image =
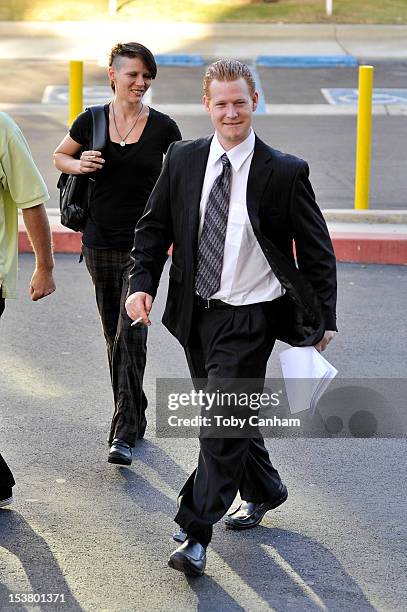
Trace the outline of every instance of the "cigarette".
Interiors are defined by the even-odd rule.
[[[143,317],[140,317],[138,318],[131,323],[131,326],[134,326],[140,323],[143,319]]]

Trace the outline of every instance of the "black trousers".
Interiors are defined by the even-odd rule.
[[[7,489],[15,485],[15,481],[12,473],[9,467],[4,459],[0,453],[0,499],[2,496],[2,490]]]
[[[125,304],[128,288],[128,276],[131,263],[129,251],[123,251],[94,249],[83,246],[82,249],[87,268],[94,283],[97,305],[103,328],[106,343],[115,407],[109,437],[109,445],[116,438],[121,438],[133,447],[137,439],[143,438],[147,422],[145,415],[147,400],[143,390],[143,379],[146,361],[147,328],[143,326],[131,327],[131,320],[126,313]]]
[[[2,495],[2,489],[6,489],[10,487],[14,486],[15,482],[11,471],[1,454],[0,455],[0,498]],[[5,300],[2,296],[2,289],[0,285],[0,318],[3,313],[5,308]]]
[[[277,470],[272,466],[262,438],[206,438],[201,436],[198,465],[180,491],[178,503],[179,507],[175,521],[202,544],[207,546],[212,536],[212,525],[221,519],[233,502],[238,491],[244,501],[261,502],[272,500],[278,497],[281,480]],[[275,340],[266,316],[264,305],[259,303],[253,305],[209,310],[196,308],[192,333],[186,351],[189,368],[193,379],[207,379],[207,388],[216,389],[222,379],[264,379],[267,365]]]

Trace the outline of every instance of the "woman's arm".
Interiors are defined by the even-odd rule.
[[[68,133],[58,146],[54,152],[53,157],[54,164],[58,170],[67,174],[86,174],[102,168],[105,161],[102,157],[100,151],[92,151],[90,150],[82,152],[80,159],[76,159],[77,153],[81,150],[82,146],[74,140],[73,140]]]

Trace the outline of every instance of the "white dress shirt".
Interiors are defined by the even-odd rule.
[[[253,155],[255,140],[254,133],[252,129],[250,133],[243,142],[226,152],[232,168],[231,192],[222,271],[220,287],[216,293],[212,295],[210,299],[218,299],[235,306],[244,305],[272,300],[283,295],[284,290],[269,265],[256,238],[250,222],[247,209],[246,196],[248,176]],[[225,152],[215,133],[211,143],[203,185],[200,206],[200,215],[199,238],[203,227],[206,204],[213,184],[216,178],[222,171],[221,157]]]

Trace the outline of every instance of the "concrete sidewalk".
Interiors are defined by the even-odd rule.
[[[323,212],[331,235],[337,260],[341,262],[351,262],[385,264],[398,264],[407,265],[407,210],[397,211],[374,210],[366,211],[331,209]],[[59,209],[47,209],[52,231],[55,253],[80,253],[81,247],[81,234],[70,230],[62,226],[59,221]],[[32,252],[32,250],[20,217],[19,232],[19,252]]]
[[[156,54],[199,54],[207,58],[236,57],[253,60],[259,56],[351,56],[357,59],[407,59],[407,26],[402,25],[280,24],[220,24],[149,22],[112,21],[92,22],[0,22],[0,59],[92,59],[104,62],[109,49],[116,41],[137,40],[152,48]]]

